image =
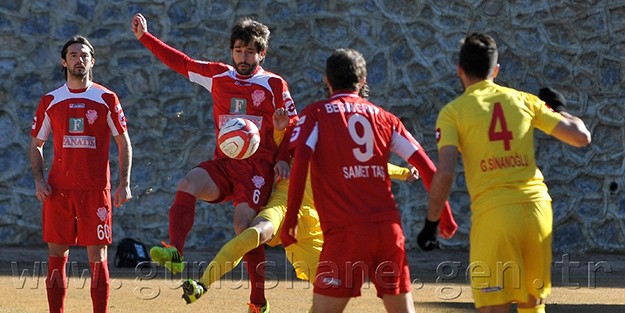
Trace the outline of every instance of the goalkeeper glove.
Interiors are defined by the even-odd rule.
[[[428,251],[440,248],[436,233],[437,233],[437,228],[439,221],[434,222],[430,221],[426,218],[425,223],[423,228],[417,237],[417,242],[420,248],[424,250],[424,251]]]
[[[556,112],[563,111],[566,106],[566,100],[561,93],[554,89],[549,87],[545,87],[540,89],[538,96],[540,99],[547,103],[548,106],[552,108]]]

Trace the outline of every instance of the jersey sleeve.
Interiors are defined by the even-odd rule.
[[[208,64],[220,64],[216,62],[209,62],[194,60],[182,52],[168,45],[150,33],[146,33],[140,38],[140,42],[158,58],[162,62],[173,70],[186,77],[187,79],[192,80],[191,74],[196,73],[202,76],[211,77],[220,71],[223,72],[227,66],[215,66],[217,67],[205,66]],[[201,85],[203,85],[201,82],[193,81]]]
[[[108,106],[109,112],[107,119],[107,123],[110,129],[113,136],[117,136],[126,132],[127,130],[127,123],[125,115],[120,102],[116,94],[111,92],[103,95],[104,100]]]
[[[51,101],[52,96],[46,95],[40,98],[38,107],[33,118],[31,129],[31,136],[41,140],[47,140],[51,132],[51,127],[50,120],[46,113],[47,107]]]
[[[388,173],[390,178],[398,180],[405,181],[410,174],[410,169],[405,167],[399,166],[388,162],[387,167]]]
[[[562,115],[552,110],[544,101],[540,100],[537,96],[527,93],[525,93],[525,102],[531,109],[534,113],[534,121],[533,119],[534,126],[549,135],[557,125],[563,118]]]

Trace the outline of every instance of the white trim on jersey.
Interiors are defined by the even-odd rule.
[[[213,78],[211,77],[204,76],[194,72],[190,71],[188,72],[189,80],[192,82],[198,84],[206,89],[210,92],[212,92],[212,88]],[[227,76],[222,73],[223,74],[216,75],[213,77]],[[227,73],[227,70],[226,72],[223,73]]]
[[[115,137],[121,134],[118,132],[116,127],[112,118],[111,112],[109,111],[108,111],[106,119],[108,125],[111,131],[111,134],[114,138]]]
[[[411,155],[419,149],[412,141],[396,131],[397,130],[393,130],[393,134],[391,140],[391,145],[390,150],[405,160],[409,159]]]
[[[318,129],[318,124],[319,123],[315,122],[315,125],[310,133],[310,134],[306,140],[306,145],[312,149],[314,151],[319,138]]]
[[[47,113],[46,111],[44,114],[44,119],[38,133],[37,132],[36,138],[41,140],[46,141],[51,133],[51,129],[50,118]]]
[[[261,86],[270,91],[273,100],[272,104],[275,110],[276,108],[276,96],[269,83],[269,78],[277,78],[281,80],[279,76],[266,71],[262,68],[254,75],[248,78],[243,78],[237,77],[236,69],[230,65],[227,65],[228,70],[211,77],[205,76],[188,70],[189,81],[200,85],[212,93],[213,81],[216,78],[225,77],[229,77],[235,81],[240,81]]]

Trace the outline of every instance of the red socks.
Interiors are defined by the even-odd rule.
[[[94,313],[108,313],[108,301],[110,293],[110,285],[108,264],[107,260],[100,262],[90,262],[91,272],[91,295]]]
[[[60,313],[64,312],[64,302],[66,294],[67,280],[66,269],[66,265],[68,258],[67,256],[63,257],[59,257],[49,256],[48,263],[48,272],[46,280],[46,287],[49,306],[49,311],[52,313]]]
[[[251,285],[250,302],[257,305],[264,305],[267,301],[265,297],[265,259],[265,250],[264,245],[261,245],[250,251],[243,257],[246,263],[249,278]]]
[[[196,197],[186,192],[178,191],[176,194],[174,201],[169,212],[169,227],[170,245],[175,246],[182,255],[186,239],[193,226],[194,222],[196,201]]]

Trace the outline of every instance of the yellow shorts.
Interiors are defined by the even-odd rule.
[[[297,238],[298,242],[285,248],[287,258],[294,268],[298,279],[307,280],[313,283],[317,270],[317,266],[323,243],[323,235],[321,229],[317,212],[314,208],[314,205],[311,193],[305,193],[301,207],[298,213],[298,227]],[[286,212],[286,208],[288,188],[288,180],[282,180],[277,183],[275,189],[266,205],[259,213],[256,217],[261,217],[269,221],[274,225],[279,225],[274,230],[273,238],[266,244],[273,247],[281,244],[281,242],[279,234],[281,230]]]
[[[466,274],[470,277],[472,290],[476,308],[505,304],[511,302],[527,302],[530,294],[538,298],[545,298],[551,292],[552,232],[552,224],[553,220],[551,202],[547,201],[519,203],[479,211],[480,213],[473,216],[470,237],[470,264]]]

